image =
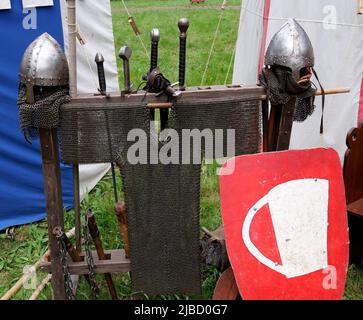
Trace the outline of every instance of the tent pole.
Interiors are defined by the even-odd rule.
[[[76,46],[77,36],[76,9],[76,0],[68,0],[68,44],[69,66],[69,73],[70,93],[72,97],[77,96],[77,50]],[[79,166],[74,164],[73,169],[73,185],[74,201],[75,223],[75,230],[76,248],[79,253],[81,250],[81,230],[80,207],[80,196],[79,173]]]
[[[76,13],[76,0],[68,0],[68,15],[67,13],[68,19],[68,47],[69,69],[70,75],[69,79],[70,87],[70,93],[72,97],[77,96],[77,74],[76,41],[77,36]]]

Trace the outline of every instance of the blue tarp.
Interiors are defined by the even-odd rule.
[[[28,223],[43,219],[45,215],[45,199],[43,191],[43,181],[39,141],[33,139],[32,144],[27,143],[19,129],[18,122],[17,96],[18,90],[18,73],[22,56],[26,48],[35,38],[43,33],[47,32],[63,45],[62,22],[59,1],[54,1],[55,5],[51,7],[36,8],[36,15],[27,11],[23,11],[21,0],[12,1],[12,10],[0,10],[0,230],[10,226]],[[72,167],[62,165],[63,203],[65,207],[71,207],[73,202],[72,183]],[[29,21],[31,17],[36,17],[36,21]],[[36,29],[28,29],[30,26]]]

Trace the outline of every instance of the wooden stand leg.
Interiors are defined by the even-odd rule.
[[[280,105],[276,105],[272,104],[271,107],[270,114],[268,122],[268,126],[267,139],[268,143],[267,150],[270,152],[275,151],[277,147],[277,142],[280,125],[282,112],[282,106]]]
[[[267,152],[268,150],[268,125],[269,109],[269,105],[268,100],[264,100],[263,102],[262,100],[262,115],[263,137],[263,152]]]
[[[75,231],[76,247],[77,252],[81,252],[81,225],[80,204],[80,194],[79,173],[79,166],[74,164],[73,169],[73,185],[74,203],[75,225]]]
[[[290,146],[290,142],[293,122],[294,114],[297,100],[296,97],[292,97],[283,107],[277,141],[276,151],[279,151],[288,150]]]
[[[288,150],[290,145],[291,134],[293,122],[294,112],[296,104],[296,98],[292,97],[285,105],[276,105],[272,104],[271,109],[270,116],[268,122],[268,131],[267,136],[268,144],[268,148],[267,148],[269,152],[278,151]]]
[[[46,206],[48,229],[48,233],[50,253],[52,264],[51,266],[52,276],[53,296],[55,300],[67,300],[66,293],[59,246],[56,238],[53,233],[53,230],[57,225],[64,229],[64,222],[61,185],[60,169],[57,132],[57,129],[39,129],[41,146],[44,183],[44,189],[46,200]]]

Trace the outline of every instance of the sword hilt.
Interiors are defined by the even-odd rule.
[[[99,89],[101,93],[101,94],[106,93],[106,81],[104,67],[104,58],[102,54],[101,53],[97,53],[95,59],[95,61],[97,65],[98,75],[99,85]]]
[[[124,92],[126,93],[130,93],[131,91],[130,73],[130,69],[129,60],[132,54],[132,49],[126,46],[124,46],[120,49],[119,56],[123,61],[124,77],[124,83],[125,87]]]
[[[150,68],[150,72],[157,67],[158,61],[158,45],[160,37],[159,29],[155,28],[151,30],[151,57]]]
[[[179,38],[180,40],[179,63],[179,90],[184,92],[185,88],[185,80],[186,58],[186,45],[187,33],[186,35],[189,26],[189,22],[187,18],[182,18],[178,21],[178,25],[180,32]]]

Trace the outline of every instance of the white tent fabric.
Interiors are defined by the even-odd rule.
[[[357,0],[296,0],[292,1],[284,0],[244,0],[242,6],[233,80],[235,84],[245,83],[250,84],[256,83],[261,58],[264,54],[270,40],[288,18],[294,18],[301,24],[308,34],[312,42],[315,52],[317,72],[322,83],[325,88],[343,87],[351,87],[351,93],[326,97],[326,106],[324,114],[324,135],[319,134],[321,111],[321,97],[316,100],[317,109],[311,117],[303,123],[294,123],[290,149],[300,149],[318,147],[332,147],[337,150],[342,160],[346,149],[345,141],[347,132],[363,119],[363,15],[358,14]]]
[[[23,6],[23,8],[29,8],[45,6],[50,6],[54,5],[54,1],[52,0],[22,0]]]
[[[10,0],[0,0],[0,10],[12,9],[11,8],[11,4]]]
[[[82,47],[78,42],[77,49],[77,71],[78,93],[97,92],[98,85],[97,70],[94,60],[96,53],[100,52],[103,54],[105,61],[104,65],[106,77],[107,89],[110,92],[119,90],[113,30],[110,0],[77,0],[77,21],[79,26],[79,30],[87,43]],[[80,179],[81,199],[91,190],[110,168],[110,164],[97,164],[93,165],[80,165]],[[66,20],[67,14],[67,9],[65,0],[61,0],[61,4],[63,24],[63,29],[66,55],[68,51],[68,29]]]

